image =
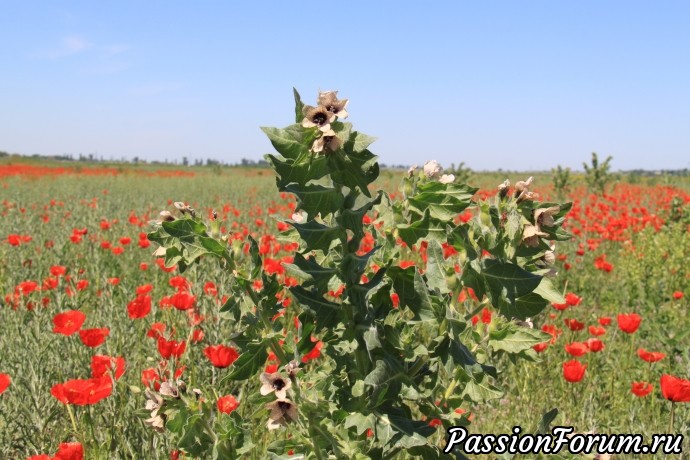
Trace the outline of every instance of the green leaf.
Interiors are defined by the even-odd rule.
[[[518,298],[514,304],[507,303],[501,306],[500,313],[509,318],[515,318],[523,320],[537,316],[540,313],[549,305],[549,302],[536,293],[536,291]]]
[[[409,247],[415,244],[421,239],[435,240],[443,243],[447,240],[445,225],[437,221],[430,218],[430,214],[428,210],[425,210],[422,220],[417,220],[410,224],[401,224],[397,225],[397,230],[400,237]]]
[[[261,127],[261,129],[267,136],[276,150],[285,158],[295,160],[302,155],[309,155],[309,150],[315,137],[313,130],[306,130],[299,124],[294,124],[284,128]]]
[[[301,123],[304,118],[303,107],[304,109],[304,104],[301,99],[299,92],[293,86],[293,92],[295,103],[295,123]]]
[[[446,294],[450,291],[447,284],[445,274],[443,270],[444,255],[440,244],[436,241],[433,240],[429,242],[427,249],[427,263],[425,275],[428,281],[428,284],[431,289],[437,289],[442,294]]]
[[[300,279],[304,282],[300,283],[304,287],[315,286],[319,292],[326,290],[329,282],[336,273],[337,269],[323,267],[316,262],[313,257],[307,259],[301,253],[295,253],[292,264],[284,264],[287,272],[292,276]]]
[[[475,403],[483,403],[495,399],[501,398],[503,394],[500,390],[491,384],[469,380],[466,385],[463,396],[466,396]]]
[[[347,307],[327,300],[322,297],[307,290],[300,286],[297,286],[289,288],[292,294],[304,309],[312,314],[316,321],[316,333],[325,327],[333,327],[337,325],[340,320],[340,316],[342,312],[342,308]]]
[[[391,278],[393,283],[393,287],[398,295],[400,300],[400,306],[409,308],[415,315],[414,319],[418,321],[433,321],[436,317],[436,313],[427,289],[426,285],[414,265],[405,269],[398,267],[391,267],[387,273]]]
[[[511,322],[510,322],[489,332],[489,345],[496,351],[504,351],[508,353],[515,354],[529,349],[533,346],[548,341],[552,336],[542,331],[523,327]]]
[[[485,261],[486,266],[481,273],[488,285],[494,299],[500,298],[501,293],[505,293],[507,298],[514,304],[516,298],[529,294],[540,284],[542,277],[529,272],[512,263],[502,262],[490,259]]]
[[[204,415],[198,414],[193,414],[188,420],[181,437],[178,442],[177,446],[188,454],[195,457],[202,457],[212,446],[214,441],[211,433],[206,430],[207,423],[204,419]]]
[[[208,236],[206,233],[206,227],[203,222],[192,219],[180,219],[170,222],[162,222],[162,226],[169,235],[184,240],[188,240],[196,236]]]
[[[248,345],[247,349],[242,352],[237,360],[233,364],[231,368],[231,373],[223,379],[238,380],[246,380],[256,375],[258,371],[264,367],[268,356],[266,345],[262,342],[258,343],[252,343]]]
[[[435,181],[426,183],[418,187],[418,193],[408,198],[411,208],[415,210],[422,216],[428,209],[432,217],[444,221],[452,221],[460,213],[472,204],[472,198],[478,189],[462,184],[444,184]]]
[[[331,169],[331,176],[334,182],[341,184],[351,189],[360,189],[358,190],[369,198],[371,195],[367,186],[379,176],[379,167],[376,156],[367,150],[362,151],[364,152],[346,154],[342,151],[334,152],[327,156]]]
[[[552,432],[550,427],[552,423],[558,415],[559,412],[557,408],[554,408],[543,415],[534,433],[535,434],[551,434]]]
[[[390,371],[386,364],[383,360],[377,360],[375,366],[374,370],[369,373],[365,378],[364,383],[370,386],[377,387],[382,385],[386,383],[390,377]]]
[[[322,185],[312,184],[304,186],[300,186],[296,184],[289,184],[284,190],[295,194],[299,199],[299,203],[298,208],[307,212],[308,218],[310,220],[320,213],[324,217],[339,210],[342,206],[344,198],[341,192],[332,187],[326,187]]]
[[[369,429],[373,429],[376,421],[376,417],[372,414],[364,414],[355,412],[347,416],[345,420],[344,427],[347,429],[351,428],[355,428],[356,434],[361,436]]]
[[[332,244],[339,241],[344,243],[345,239],[344,230],[339,227],[330,227],[312,220],[305,223],[300,223],[288,221],[297,231],[302,239],[304,240],[307,246],[306,250],[322,250],[326,255]]]
[[[350,133],[348,143],[351,143],[351,145],[346,145],[345,150],[351,153],[358,153],[362,152],[368,148],[377,138],[369,136],[365,134],[354,131]]]
[[[535,287],[534,293],[540,296],[547,301],[551,303],[555,303],[560,304],[565,303],[565,299],[561,292],[556,289],[550,279],[543,277],[540,282],[536,289]]]

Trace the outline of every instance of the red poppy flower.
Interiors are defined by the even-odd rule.
[[[230,414],[233,411],[239,406],[239,402],[235,398],[233,395],[225,395],[227,396],[220,397],[217,401],[217,407],[219,411],[226,414]]]
[[[587,366],[582,364],[576,360],[572,360],[567,362],[563,363],[563,373],[565,380],[569,382],[574,383],[581,381],[584,376]]]
[[[56,266],[50,266],[50,272],[52,276],[58,277],[64,275],[65,275],[67,270],[65,266],[54,265]]]
[[[208,295],[212,296],[216,296],[218,294],[216,284],[210,281],[204,284],[204,288],[203,289],[205,294]]]
[[[586,343],[586,344],[591,352],[599,352],[605,349],[605,345],[604,344],[600,339],[594,338],[590,338],[584,342]]]
[[[127,308],[128,312],[128,316],[132,319],[137,319],[146,317],[149,313],[151,309],[151,297],[147,295],[138,295],[135,299],[128,304]]]
[[[642,319],[639,315],[635,313],[629,314],[618,314],[617,319],[619,328],[624,332],[630,334],[634,333],[639,327]]]
[[[119,240],[120,244],[124,246],[127,245],[129,245],[131,242],[131,238],[126,236],[125,237],[121,237]]]
[[[391,293],[390,296],[391,301],[393,306],[393,308],[399,308],[400,302],[399,295],[396,293]]]
[[[172,357],[180,358],[184,352],[186,348],[186,341],[182,341],[178,342],[173,340],[167,340],[163,337],[159,337],[157,344],[158,350],[164,359],[169,359]]]
[[[81,379],[70,380],[62,384],[57,384],[52,387],[51,394],[57,399],[65,404],[84,405],[94,404],[107,397],[112,393],[112,379],[108,376],[95,378],[85,380]]]
[[[569,305],[566,303],[562,303],[560,304],[556,303],[552,303],[553,308],[559,311],[563,311],[567,309]]]
[[[69,311],[57,314],[53,318],[53,322],[54,326],[53,331],[55,333],[63,334],[68,336],[73,334],[80,329],[86,318],[86,315],[82,312],[78,310]]]
[[[207,346],[203,351],[214,367],[221,368],[228,367],[240,356],[235,348],[219,344],[221,345]]]
[[[598,319],[599,324],[602,326],[606,326],[610,325],[611,321],[611,318],[609,317],[602,317]]]
[[[142,370],[141,377],[141,381],[144,386],[149,387],[153,387],[157,392],[160,387],[160,383],[161,379],[156,369],[152,368]]]
[[[79,280],[78,282],[77,280],[76,287],[77,291],[81,291],[87,288],[89,284],[89,281],[87,280]]]
[[[113,372],[116,381],[125,373],[125,361],[123,357],[112,357],[105,355],[94,355],[91,360],[92,377],[96,378],[108,375]]]
[[[185,291],[179,291],[170,297],[170,303],[177,309],[182,311],[190,309],[194,307],[196,301],[196,297]]]
[[[35,455],[27,458],[26,460],[54,460],[49,455],[45,454],[38,454],[40,455]]]
[[[642,382],[633,382],[631,388],[632,393],[639,397],[643,397],[647,395],[653,391],[653,387],[650,383]]]
[[[603,327],[599,326],[589,326],[588,329],[590,334],[597,337],[605,334],[607,330]]]
[[[72,442],[70,443],[61,443],[59,446],[55,456],[52,460],[83,460],[84,456],[83,447],[80,442]]]
[[[663,396],[667,399],[674,402],[690,402],[690,381],[682,379],[667,374],[663,374],[660,380],[660,384]]]
[[[2,394],[9,386],[11,382],[11,379],[9,375],[2,373],[0,373],[0,394]]]
[[[544,342],[544,343],[537,344],[532,347],[537,353],[540,353],[544,351],[548,348],[548,342]]]
[[[585,355],[589,350],[588,346],[584,343],[578,342],[573,342],[573,343],[565,345],[565,351],[571,355],[575,357],[579,357]]]
[[[650,363],[658,362],[666,356],[664,353],[658,352],[651,352],[641,348],[637,350],[637,355],[643,360]]]
[[[683,298],[684,297],[684,293],[680,291],[675,291],[673,294],[673,298],[677,300],[679,300]]]
[[[166,325],[162,323],[157,322],[152,324],[148,332],[147,333],[147,337],[157,339],[162,336],[166,329]]]
[[[574,319],[569,318],[565,318],[564,322],[568,328],[572,331],[579,331],[584,329],[585,324]]]
[[[109,328],[105,327],[104,328],[100,328],[84,329],[79,331],[80,339],[85,346],[94,348],[102,344],[109,335]]]
[[[179,275],[173,277],[169,279],[169,285],[179,291],[182,290],[187,290],[191,287],[189,281],[184,277]]]
[[[566,303],[569,306],[576,306],[580,304],[582,300],[582,298],[578,296],[573,293],[567,293],[565,297]]]
[[[314,347],[306,354],[302,358],[302,363],[306,363],[317,358],[321,356],[321,352],[320,351],[324,343],[313,337],[311,337],[311,341],[316,343]]]

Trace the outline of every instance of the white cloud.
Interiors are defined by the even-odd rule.
[[[61,39],[60,44],[55,48],[43,54],[43,58],[55,60],[75,55],[86,51],[93,48],[93,44],[82,38],[77,36],[68,36]]]

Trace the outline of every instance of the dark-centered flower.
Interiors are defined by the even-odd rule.
[[[318,127],[319,130],[325,133],[330,131],[331,129],[330,123],[337,117],[322,106],[313,107],[306,105],[303,110],[305,117],[302,122],[302,126],[305,128]]]
[[[279,399],[266,405],[266,408],[271,411],[267,425],[268,430],[273,430],[292,421],[296,421],[298,417],[297,407],[292,401],[285,399]]]
[[[338,150],[342,147],[342,141],[338,138],[333,130],[328,130],[330,131],[326,132],[320,137],[313,142],[311,150],[315,153],[320,153],[325,151],[329,151],[334,152]]]
[[[261,373],[260,380],[262,384],[259,392],[263,395],[267,395],[274,391],[277,398],[280,399],[285,399],[287,390],[291,387],[291,382],[289,379],[285,379],[280,373]]]
[[[348,114],[345,109],[348,104],[349,100],[348,99],[338,100],[337,97],[337,91],[329,91],[325,92],[320,92],[317,101],[319,105],[323,107],[328,111],[340,118],[347,118]]]

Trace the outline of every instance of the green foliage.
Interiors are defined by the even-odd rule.
[[[300,449],[321,458],[346,452],[355,457],[391,458],[409,451],[431,459],[439,452],[431,436],[436,431],[422,419],[437,418],[446,428],[457,421],[440,407],[456,407],[464,401],[480,403],[502,395],[492,380],[498,375],[489,362],[498,356],[530,357],[531,346],[547,340],[548,336],[514,322],[537,314],[551,301],[563,301],[544,277],[544,258],[550,247],[547,241],[566,237],[560,228],[568,206],[536,203],[524,182],[511,194],[503,194],[490,201],[475,202],[476,188],[442,177],[435,163],[405,177],[401,185],[405,199],[394,202],[382,189],[373,194],[370,187],[380,174],[377,159],[367,148],[374,140],[333,117],[321,129],[304,116],[309,110],[295,90],[295,124],[283,129],[262,128],[279,155],[265,155],[275,172],[278,190],[296,195],[298,214],[286,221],[294,230],[285,236],[300,245],[292,263],[285,267],[300,283],[288,289],[300,325],[295,332],[277,313],[275,298],[284,288],[263,270],[257,243],[251,239],[249,264],[238,263],[225,239],[212,236],[202,218],[191,215],[160,225],[149,237],[161,245],[167,263],[178,263],[183,269],[205,255],[218,258],[232,274],[231,292],[223,310],[233,314],[241,353],[224,380],[242,381],[250,403],[259,400],[259,374],[270,349],[293,384],[289,404],[297,408],[299,423],[285,424],[294,440],[306,440]],[[455,301],[462,290],[470,288],[498,314],[486,338],[471,328],[468,307]],[[193,456],[211,451],[214,437],[206,438],[195,419],[178,444]],[[324,344],[320,365],[293,372],[296,365],[315,334]],[[414,247],[426,250],[426,266],[399,266],[403,253]],[[457,218],[471,207],[478,216],[466,222]],[[364,441],[363,426],[371,430],[372,439]],[[193,435],[199,446],[182,442]],[[328,294],[341,285],[341,296]],[[331,98],[329,107],[345,103]],[[320,103],[332,96],[320,94]],[[456,258],[449,258],[445,252],[450,249]],[[254,280],[262,280],[257,290]]]
[[[571,172],[570,168],[564,168],[559,165],[557,167],[551,170],[552,174],[552,179],[553,185],[557,196],[561,201],[565,197],[569,190],[571,183]]]
[[[606,185],[611,181],[612,177],[609,171],[610,169],[610,163],[613,158],[609,155],[600,165],[597,154],[593,152],[592,155],[591,164],[583,163],[583,166],[586,174],[585,179],[590,190],[601,195],[605,192]]]

